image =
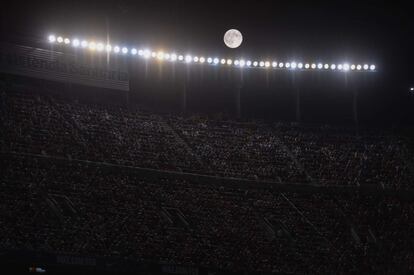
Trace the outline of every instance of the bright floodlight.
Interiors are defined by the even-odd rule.
[[[265,67],[270,67],[270,62],[268,61],[265,62]]]
[[[288,61],[285,65],[286,68],[290,68],[291,65]]]
[[[362,66],[358,64],[356,68],[359,72],[362,68]]]
[[[102,43],[98,43],[96,47],[98,51],[102,51],[104,49],[104,45]]]
[[[213,61],[214,60],[210,57],[207,58],[207,63],[211,64]]]
[[[204,57],[200,57],[199,60],[200,63],[204,63],[205,62],[205,58]]]
[[[246,63],[246,66],[250,67],[252,65],[252,61],[248,60]]]
[[[283,68],[284,67],[284,63],[283,62],[279,62],[279,68]]]
[[[171,59],[170,58],[170,54],[169,53],[165,53],[164,55],[164,59],[167,60]]]
[[[138,51],[138,55],[141,56],[143,55],[144,51],[140,49]]]
[[[115,46],[113,49],[113,50],[115,53],[119,53],[120,51],[120,47],[119,46]]]
[[[277,62],[272,62],[272,67],[275,68],[277,67]]]
[[[192,57],[189,55],[188,54],[185,58],[185,62],[188,63],[190,63],[192,61]]]
[[[136,50],[138,49],[135,48],[131,49],[131,53],[132,55],[136,55],[138,51]]]
[[[96,45],[95,42],[90,42],[89,45],[89,49],[91,50],[95,50],[96,49]]]
[[[194,62],[198,62],[199,60],[198,56],[195,56],[193,59]]]
[[[128,53],[128,48],[127,47],[123,47],[122,50],[123,55],[124,54]]]
[[[73,39],[72,42],[73,47],[78,47],[80,45],[80,41],[77,39]]]
[[[412,87],[411,86],[410,91],[414,91],[414,87]]]
[[[220,63],[224,65],[226,62],[226,60],[225,59],[222,59],[221,58]]]
[[[239,60],[236,59],[234,62],[234,65],[237,66],[239,65]]]
[[[257,67],[259,63],[256,61],[254,61],[253,64],[254,67]]]
[[[264,67],[265,63],[264,61],[260,61],[259,65],[260,67]]]
[[[113,47],[109,44],[108,43],[105,47],[106,52],[111,52],[112,48]]]
[[[184,56],[183,55],[179,55],[178,58],[179,61],[183,61],[184,60]]]
[[[312,69],[316,69],[317,66],[314,62],[311,66]]]
[[[296,62],[292,62],[291,64],[291,68],[294,69],[298,68],[297,67],[297,63]]]
[[[145,49],[143,52],[143,54],[144,58],[148,59],[151,55],[151,51],[149,49]]]
[[[241,66],[239,67],[244,67],[246,63],[245,60],[240,60],[239,64]]]
[[[227,59],[226,63],[228,64],[226,65],[231,65],[232,64],[232,60],[231,59]]]
[[[345,63],[347,64],[343,64],[343,70],[345,71],[349,71],[350,67],[349,64]]]
[[[63,37],[59,36],[57,39],[58,44],[59,43],[62,43],[63,41]]]
[[[82,48],[86,48],[87,47],[89,43],[85,40],[84,39],[81,43],[81,46]]]
[[[308,63],[305,64],[305,69],[309,69],[310,68],[310,64]]]
[[[177,55],[174,53],[173,52],[170,56],[170,60],[174,62],[177,60]]]
[[[366,64],[363,66],[364,70],[368,70],[369,68],[368,64]]]
[[[334,64],[331,65],[331,70],[335,70],[336,69],[336,65]]]
[[[48,36],[48,40],[50,43],[54,43],[56,41],[56,37],[54,35],[50,35]]]
[[[321,63],[318,64],[318,69],[322,69],[323,68],[323,64]]]
[[[163,60],[164,58],[164,53],[161,51],[160,50],[157,54],[157,58],[160,60]]]
[[[356,65],[352,64],[350,67],[351,70],[355,70],[356,69]]]
[[[342,70],[343,69],[343,65],[342,64],[338,64],[337,68],[339,69],[337,70]]]
[[[325,64],[324,67],[325,69],[329,69],[329,64]]]
[[[64,41],[65,44],[70,44],[70,39],[69,38],[65,38]]]
[[[215,63],[213,64],[218,64],[220,62],[218,58],[214,58],[213,62]]]
[[[303,63],[298,63],[297,67],[300,69],[304,68],[303,67]]]
[[[376,67],[375,65],[371,65],[370,68],[371,71],[373,71],[377,68]]]
[[[157,53],[155,52],[151,52],[151,56],[152,58],[156,58],[157,57]]]

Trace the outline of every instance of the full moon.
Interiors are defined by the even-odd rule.
[[[242,36],[241,32],[235,29],[231,29],[227,31],[224,36],[224,42],[228,48],[236,48],[240,46],[243,40],[243,36]]]

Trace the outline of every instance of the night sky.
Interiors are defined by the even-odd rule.
[[[1,8],[1,30],[3,37],[26,36],[40,39],[50,33],[73,35],[90,38],[104,38],[108,36],[112,41],[117,41],[140,47],[150,47],[154,49],[174,49],[186,53],[224,56],[232,58],[243,56],[259,59],[264,58],[286,60],[320,60],[324,62],[332,63],[345,61],[377,64],[381,88],[378,94],[389,104],[388,109],[398,110],[408,100],[409,87],[414,85],[414,79],[411,64],[413,60],[414,33],[413,15],[408,3],[387,4],[381,1],[332,1],[326,2],[308,1],[161,1],[14,1]],[[244,39],[242,46],[234,50],[226,48],[222,40],[224,32],[232,27],[238,29],[243,33]]]

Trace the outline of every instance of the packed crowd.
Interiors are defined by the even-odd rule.
[[[181,178],[178,174],[174,177],[164,175],[144,177],[138,169],[81,161],[59,160],[48,157],[37,157],[9,154],[7,158],[1,158],[0,201],[0,248],[29,249],[39,251],[128,258],[145,261],[193,265],[235,271],[259,271],[286,274],[337,274],[352,273],[377,274],[381,273],[408,274],[414,272],[414,202],[395,198],[355,193],[348,194],[306,193],[292,191],[282,192],[270,189],[231,186],[220,184],[202,184],[194,180]]]
[[[271,124],[258,122],[250,123],[209,119],[201,116],[182,117],[169,114],[156,114],[142,110],[113,106],[105,106],[80,103],[76,101],[37,94],[24,90],[13,89],[1,92],[1,121],[0,148],[2,152],[27,153],[111,163],[138,167],[213,175],[218,176],[292,183],[310,183],[326,185],[347,185],[356,186],[370,184],[392,189],[410,188],[413,183],[412,155],[407,148],[404,138],[394,134],[376,131],[364,131],[358,136],[351,130],[328,126],[295,125],[284,123]]]

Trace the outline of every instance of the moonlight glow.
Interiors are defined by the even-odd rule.
[[[242,36],[241,32],[235,29],[231,29],[227,31],[224,36],[224,42],[228,48],[236,48],[240,46],[243,40],[243,36]]]

